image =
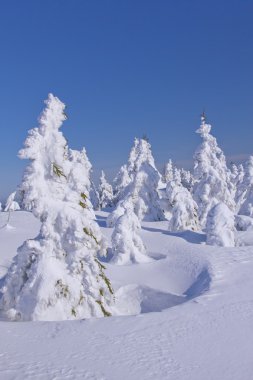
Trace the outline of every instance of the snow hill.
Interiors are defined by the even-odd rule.
[[[26,379],[53,380],[72,379],[99,380],[152,380],[156,379],[183,380],[248,380],[252,379],[253,358],[252,353],[253,331],[253,231],[239,232],[240,248],[224,248],[205,245],[206,235],[194,232],[168,233],[168,222],[162,222],[143,222],[141,235],[149,254],[154,259],[150,263],[122,266],[105,263],[108,275],[116,292],[117,317],[59,322],[14,322],[0,321],[0,379]],[[0,273],[1,277],[5,274],[16,252],[17,247],[26,239],[35,237],[39,230],[39,222],[28,212],[16,211],[11,213],[10,224],[6,225],[8,213],[0,213]],[[96,216],[103,233],[109,241],[113,229],[105,227],[108,213],[100,211]]]

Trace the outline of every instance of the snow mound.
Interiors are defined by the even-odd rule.
[[[121,288],[117,292],[115,297],[119,299],[118,306],[118,311],[119,315],[136,315],[146,313],[155,312],[159,312],[182,303],[186,301],[184,296],[179,296],[168,293],[158,290],[150,288],[146,286],[136,285],[128,285]]]
[[[208,290],[211,282],[211,276],[208,268],[203,268],[200,273],[196,273],[196,277],[193,277],[192,282],[187,290],[180,295],[174,294],[146,286],[134,284],[121,287],[116,293],[117,315],[135,315],[162,311],[189,301],[199,296]]]

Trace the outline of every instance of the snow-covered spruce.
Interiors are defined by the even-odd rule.
[[[238,203],[242,205],[241,206],[239,210],[239,214],[248,216],[253,218],[253,156],[250,156],[245,165],[245,174],[242,182],[238,189]]]
[[[175,172],[174,180],[167,183],[166,192],[168,200],[171,213],[172,214],[169,223],[169,231],[176,231],[191,230],[195,231],[199,229],[198,214],[198,208],[196,203],[193,199],[191,193],[181,184],[179,172]]]
[[[173,164],[171,159],[169,159],[169,161],[165,164],[164,169],[163,178],[163,182],[167,184],[169,182],[173,180]]]
[[[15,211],[20,210],[20,206],[16,199],[16,192],[14,192],[10,194],[6,201],[6,202],[4,210],[6,212],[11,211]]]
[[[206,232],[207,234],[207,244],[220,246],[227,247],[235,247],[235,226],[234,213],[223,203],[217,203],[209,212],[207,218]]]
[[[114,205],[118,205],[117,204],[120,200],[124,198],[125,192],[127,187],[131,181],[127,168],[127,165],[123,165],[120,169],[118,173],[113,182],[113,186],[114,200],[113,198]]]
[[[70,164],[69,174],[68,179],[68,183],[71,188],[74,191],[70,191],[66,198],[67,201],[73,201],[73,196],[76,196],[76,201],[80,206],[89,210],[90,212],[90,218],[95,219],[95,215],[94,213],[92,204],[89,198],[91,186],[90,177],[91,165],[88,159],[85,148],[80,151],[69,149],[68,152],[68,157]],[[80,193],[82,198],[80,201]]]
[[[91,185],[90,192],[89,197],[90,195],[90,200],[92,204],[94,210],[99,210],[100,206],[99,195],[98,191],[93,181],[91,179]]]
[[[144,245],[140,236],[141,226],[139,221],[131,206],[124,208],[124,213],[117,219],[114,230],[112,236],[112,247],[113,257],[110,261],[118,265],[125,265],[135,263],[140,263],[149,262],[153,260],[146,255],[146,249]]]
[[[149,221],[160,220],[164,220],[164,214],[161,208],[158,194],[157,189],[160,178],[157,172],[152,166],[147,163],[143,163],[139,170],[135,175],[133,180],[128,186],[126,190],[126,194],[124,198],[119,202],[115,210],[111,214],[108,218],[107,225],[112,227],[119,216],[123,214],[126,204],[130,204],[133,210],[137,216],[140,221],[145,220]]]
[[[118,203],[116,208],[108,218],[107,225],[112,227],[119,216],[123,214],[125,206],[125,203],[130,203],[134,212],[135,212],[140,221],[145,220],[153,221],[158,220],[164,220],[164,213],[161,207],[158,192],[158,186],[162,177],[155,166],[150,144],[145,139],[135,139],[134,146],[131,150],[128,162],[127,170],[131,179],[131,181],[124,191],[124,196]]]
[[[84,192],[87,196],[87,201],[92,203],[91,204],[93,208],[93,209],[98,210],[99,208],[99,197],[98,192],[91,178],[92,172],[92,166],[87,155],[86,150],[84,147],[81,151],[82,152],[70,150],[70,160],[75,160],[75,156],[76,154],[76,161],[80,162],[79,169],[79,174],[77,175],[77,179],[78,181],[78,176],[82,177],[85,179],[85,183],[82,184],[83,188],[82,192]],[[71,152],[75,152],[74,155],[71,155]]]
[[[232,163],[231,164],[229,168],[230,172],[230,180],[236,187],[237,183],[238,173],[239,173],[238,166],[236,164]]]
[[[198,207],[199,219],[202,227],[205,227],[207,215],[210,209],[219,202],[225,203],[231,211],[235,211],[235,205],[233,197],[234,192],[233,185],[230,180],[230,175],[226,163],[225,157],[222,151],[219,147],[215,138],[210,133],[211,129],[211,125],[207,124],[204,114],[201,118],[201,127],[195,132],[199,133],[203,141],[196,151],[194,157],[194,177],[195,183],[193,189],[193,195]]]
[[[46,107],[39,120],[39,127],[30,131],[25,143],[25,147],[20,153],[20,158],[29,159],[30,163],[26,169],[23,184],[25,189],[24,202],[33,206],[32,212],[42,223],[40,233],[35,240],[28,240],[18,249],[18,253],[4,279],[1,291],[1,311],[10,318],[16,320],[60,320],[107,316],[111,314],[113,299],[113,292],[109,281],[104,273],[104,267],[95,257],[105,249],[98,225],[92,220],[86,194],[79,192],[86,180],[83,175],[81,184],[77,184],[77,174],[79,170],[78,160],[69,161],[66,141],[59,129],[66,118],[64,112],[65,106],[59,99],[50,94],[46,103]]]
[[[136,173],[140,170],[141,166],[145,163],[150,165],[156,171],[160,181],[161,176],[156,167],[153,155],[152,156],[151,146],[147,139],[141,138],[143,139],[135,138],[134,143],[134,145],[131,150],[129,156],[127,168],[130,177],[133,179]]]
[[[114,227],[119,217],[123,215],[126,208],[128,207],[132,207],[132,203],[130,195],[127,197],[126,197],[120,201],[118,203],[116,208],[110,213],[109,214],[106,220],[106,226],[110,228]]]
[[[160,179],[159,173],[148,162],[144,162],[136,174],[134,179],[132,183],[129,187],[130,194],[131,194],[130,198],[132,202],[134,211],[140,220],[150,220],[148,221],[157,220],[164,220],[164,215],[159,202],[159,198],[157,190]]]
[[[108,182],[106,179],[104,171],[102,169],[99,185],[99,196],[100,208],[112,207],[113,203],[113,191],[112,187]]]
[[[194,180],[193,176],[191,172],[182,168],[180,171],[181,182],[184,187],[191,192],[194,184]]]
[[[231,182],[232,181],[235,187],[235,196],[236,212],[239,212],[241,206],[245,199],[247,188],[245,188],[244,181],[245,173],[244,166],[241,164],[237,166],[237,176],[233,178],[232,178]]]

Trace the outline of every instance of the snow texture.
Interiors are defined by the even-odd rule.
[[[252,373],[252,342],[253,320],[252,297],[252,275],[253,267],[252,246],[229,248],[207,246],[200,244],[205,235],[188,231],[187,233],[169,234],[167,230],[167,222],[143,222],[142,236],[148,253],[161,258],[147,264],[124,266],[108,264],[108,272],[116,292],[118,316],[109,318],[89,319],[80,321],[56,322],[11,323],[1,318],[0,325],[0,377],[5,380],[42,379],[76,379],[117,380],[121,377],[125,380],[154,379],[165,380],[169,379],[178,380],[195,379],[250,380]],[[38,220],[29,212],[13,212],[13,229],[0,228],[0,272],[2,277],[11,263],[12,258],[21,242],[35,237],[40,228]],[[112,229],[102,228],[103,232],[109,240]],[[0,225],[5,225],[6,213],[1,213],[0,218]],[[98,212],[99,220],[106,217],[108,213]],[[243,237],[244,232],[237,232]]]

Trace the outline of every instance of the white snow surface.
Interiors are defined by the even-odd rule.
[[[190,231],[175,233],[168,232],[168,221],[143,222],[141,234],[149,255],[154,259],[151,263],[121,266],[106,263],[107,273],[116,292],[117,316],[113,317],[62,322],[10,322],[0,319],[0,380],[20,379],[59,380],[65,379],[106,380],[166,379],[171,380],[248,380],[252,378],[253,360],[252,350],[253,332],[253,246],[230,248],[216,247],[204,245],[206,235]],[[0,213],[0,275],[4,276],[18,247],[26,239],[36,237],[40,227],[39,223],[29,212],[16,211],[11,214],[10,225],[6,226],[7,213]],[[108,214],[102,211],[97,213],[97,219],[106,238],[110,240],[112,229],[106,227],[105,221]],[[245,232],[243,231],[238,233],[242,241]]]

